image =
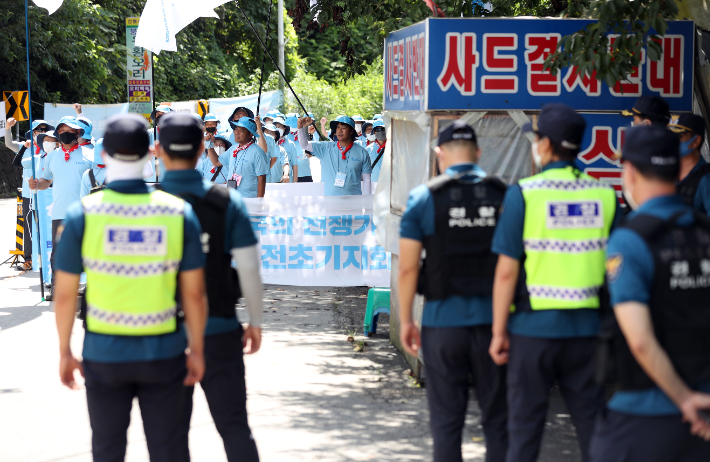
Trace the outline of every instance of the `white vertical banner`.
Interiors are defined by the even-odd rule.
[[[260,243],[262,279],[266,283],[299,286],[367,286],[390,287],[391,255],[377,244],[373,219],[373,195],[365,196],[302,196],[244,199],[249,211],[252,227]]]

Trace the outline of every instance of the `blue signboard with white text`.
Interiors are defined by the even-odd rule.
[[[646,50],[642,50],[641,63],[626,79],[612,87],[588,74],[581,75],[575,67],[563,69],[555,75],[543,68],[544,61],[556,48],[562,37],[575,33],[589,24],[590,20],[566,19],[544,19],[430,18],[425,21],[390,34],[385,41],[385,76],[384,109],[397,111],[426,110],[539,110],[545,104],[553,102],[565,103],[581,111],[618,111],[631,108],[640,94],[659,95],[666,99],[674,112],[692,111],[694,36],[694,23],[690,21],[669,21],[669,29],[659,42],[663,49],[662,59],[655,61],[648,59]],[[612,44],[617,37],[609,35]]]

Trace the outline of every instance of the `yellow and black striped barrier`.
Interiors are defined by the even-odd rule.
[[[18,190],[17,203],[17,212],[16,235],[16,250],[10,250],[9,253],[12,256],[6,262],[12,260],[10,264],[11,266],[20,265],[19,257],[24,255],[24,226],[23,201],[21,193]]]

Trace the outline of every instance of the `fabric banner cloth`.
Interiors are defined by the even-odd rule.
[[[262,279],[266,283],[299,286],[367,286],[390,287],[391,255],[376,243],[375,228],[372,218],[373,212],[373,195],[363,196],[296,196],[269,198],[244,199],[249,211],[252,227],[260,242]]]
[[[256,110],[258,99],[258,94],[254,94],[233,98],[217,98],[209,100],[209,104],[210,112],[214,114],[220,121],[220,129],[230,128],[228,121],[229,118],[237,107],[246,107],[252,110],[256,115]],[[275,90],[262,93],[260,110],[261,114],[265,114],[270,110],[277,109],[282,100],[282,94],[280,90]]]
[[[123,103],[119,104],[89,105],[82,105],[83,115],[93,123],[92,134],[95,141],[103,137],[104,128],[107,119],[114,115],[128,113],[129,107],[129,103]],[[44,108],[44,119],[50,124],[56,126],[61,118],[67,116],[76,117],[76,113],[71,104],[61,104],[45,103]]]

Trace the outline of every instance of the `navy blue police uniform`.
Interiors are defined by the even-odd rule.
[[[615,307],[621,303],[636,302],[649,307],[656,337],[681,377],[694,390],[710,394],[710,279],[705,275],[710,274],[710,221],[676,195],[663,195],[649,200],[627,216],[624,224],[614,231],[609,240],[606,266],[611,305]],[[710,460],[710,444],[691,434],[689,425],[683,422],[680,410],[670,399],[643,371],[632,355],[611,313],[605,324],[605,338],[609,339],[604,356],[614,373],[605,379],[615,381],[615,392],[598,418],[590,450],[593,461],[657,462],[666,461],[700,462]],[[670,163],[664,159],[672,159],[679,144],[672,138],[664,145],[663,131],[656,138],[644,132],[649,126],[628,132],[622,159],[652,169],[662,164],[676,167],[678,162]],[[651,164],[654,156],[665,160]]]
[[[506,366],[496,366],[488,354],[488,347],[491,341],[492,305],[492,285],[496,257],[490,253],[490,243],[506,186],[498,180],[487,179],[485,172],[472,162],[452,166],[442,175],[412,190],[401,222],[400,236],[423,242],[426,255],[419,282],[419,290],[426,298],[421,325],[422,351],[427,383],[426,389],[434,444],[434,461],[462,461],[461,444],[469,393],[469,374],[474,378],[477,399],[482,412],[482,424],[487,448],[486,462],[503,461],[507,450],[507,414],[505,386]],[[439,143],[450,141],[454,131],[458,130],[457,136],[470,135],[468,139],[475,141],[475,134],[469,125],[453,124],[439,136]]]
[[[697,156],[697,161],[690,172],[679,181],[677,190],[684,202],[700,212],[710,216],[710,165],[700,154],[700,147],[694,150],[689,147],[699,136],[702,147],[705,137],[705,119],[697,114],[682,114],[678,116],[672,116],[671,121],[668,126],[670,130],[682,137],[686,132],[692,135],[688,140],[680,143],[681,166],[684,162],[683,158],[692,159],[693,154]]]

